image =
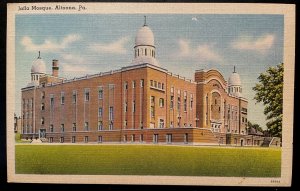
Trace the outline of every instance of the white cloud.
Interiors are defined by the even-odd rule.
[[[248,50],[258,52],[262,54],[264,54],[272,47],[275,40],[275,35],[271,34],[269,34],[259,37],[256,38],[252,36],[240,36],[237,40],[232,42],[230,46],[234,49],[241,50]]]
[[[60,56],[61,58],[60,65],[62,69],[61,71],[62,71],[63,76],[67,78],[71,78],[83,76],[87,74],[91,74],[96,73],[87,65],[88,61],[85,58],[77,54],[66,53],[62,53]]]
[[[211,61],[218,62],[222,62],[222,58],[219,54],[214,51],[214,45],[211,45],[206,44],[202,45],[199,45],[197,49],[196,48],[196,53],[199,59],[201,59],[205,61]]]
[[[87,74],[91,74],[92,73],[90,68],[86,66],[82,65],[74,64],[63,62],[61,64],[63,76],[69,79],[70,78],[79,77],[83,76]]]
[[[203,61],[222,62],[223,58],[214,50],[215,48],[214,44],[203,44],[199,45],[195,48],[191,47],[190,45],[190,41],[184,39],[180,39],[178,42],[179,46],[179,50],[178,57],[182,57],[186,58],[187,57]]]
[[[193,21],[198,21],[197,17],[193,17],[192,20]]]
[[[105,44],[103,43],[96,43],[92,44],[89,46],[90,50],[91,50],[95,52],[102,52],[116,54],[123,54],[127,53],[127,52],[124,46],[129,41],[129,37],[123,37],[118,40],[110,43]]]
[[[189,41],[182,39],[181,38],[178,42],[179,46],[179,54],[177,54],[181,57],[187,57],[191,55],[190,44],[189,46],[190,42]]]
[[[61,54],[62,59],[67,62],[71,62],[75,64],[81,64],[85,62],[85,59],[82,57],[78,55],[71,54],[67,54],[63,53],[65,54]]]
[[[76,34],[71,34],[63,38],[61,42],[57,42],[46,39],[45,40],[42,44],[35,44],[30,37],[26,36],[23,37],[21,41],[21,43],[25,48],[26,51],[31,52],[41,51],[44,52],[53,52],[65,49],[66,48],[72,43],[79,40],[80,38],[80,36]]]

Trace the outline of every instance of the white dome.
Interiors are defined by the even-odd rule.
[[[42,60],[40,57],[36,59],[32,64],[31,73],[46,73],[46,65],[43,60]]]
[[[151,64],[157,66],[159,66],[159,64],[157,60],[155,58],[147,56],[142,56],[135,58],[132,62],[132,64],[136,65],[139,64],[145,64],[143,63]]]
[[[239,74],[235,72],[233,72],[229,78],[228,83],[229,86],[241,86],[242,85],[241,82]]]
[[[153,33],[149,27],[145,25],[142,27],[141,27],[137,33],[135,40],[135,46],[143,45],[147,45],[154,46],[154,37]]]

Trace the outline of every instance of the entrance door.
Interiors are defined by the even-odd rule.
[[[45,138],[46,136],[46,129],[40,129],[39,138]]]
[[[241,139],[241,146],[243,146],[243,141],[245,140]]]

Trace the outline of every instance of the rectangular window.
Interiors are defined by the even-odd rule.
[[[153,87],[153,80],[150,80],[150,86]]]
[[[127,135],[124,135],[123,137],[123,141],[126,142],[127,142]]]
[[[184,98],[184,112],[188,111],[187,110],[187,98]]]
[[[154,106],[151,106],[150,113],[151,111],[151,117],[154,118],[155,116],[155,111]]]
[[[64,137],[60,137],[60,143],[63,143],[64,141]]]
[[[112,106],[110,106],[109,109],[109,120],[112,121],[114,120],[114,111]]]
[[[53,143],[53,137],[50,137],[49,140],[50,143]]]
[[[190,97],[190,108],[192,111],[193,107],[193,94],[191,94]]]
[[[164,119],[160,119],[159,124],[159,128],[164,128]]]
[[[89,139],[88,141],[89,137],[87,136],[84,137],[84,142],[87,143],[88,143]]]
[[[41,105],[41,110],[44,111],[45,109],[45,104],[43,102]]]
[[[174,96],[172,95],[170,99],[170,109],[173,109],[174,107]]]
[[[33,99],[30,99],[29,102],[29,106],[31,110],[33,107]]]
[[[136,85],[135,81],[132,81],[132,88],[135,88]]]
[[[64,92],[61,92],[61,104],[64,104],[65,102],[65,97]]]
[[[113,122],[111,121],[109,125],[109,130],[113,130]]]
[[[143,134],[141,134],[140,137],[140,142],[143,142],[144,140]]]
[[[157,88],[157,81],[154,81],[154,87]]]
[[[151,96],[151,102],[150,113],[152,118],[156,117],[155,116],[155,97],[153,96]]]
[[[50,132],[54,132],[53,124],[51,124],[50,127]]]
[[[127,90],[128,90],[128,83],[126,81],[124,84],[124,89]]]
[[[167,134],[166,137],[166,142],[168,143],[172,143],[172,134]]]
[[[124,120],[124,128],[128,127],[127,126],[127,120]]]
[[[103,99],[103,88],[101,85],[98,89],[98,99]]]
[[[76,123],[73,123],[72,130],[74,132],[76,132]]]
[[[131,136],[131,142],[135,142],[135,135],[133,133]]]
[[[74,136],[72,136],[72,143],[75,143],[76,141],[76,137]]]
[[[98,117],[101,118],[102,118],[103,114],[103,110],[102,107],[99,107],[98,110]]]
[[[84,129],[85,131],[89,131],[89,129],[88,122],[85,122],[84,126],[85,124]]]
[[[155,97],[153,96],[151,96],[151,105],[155,105]]]
[[[181,109],[181,99],[182,98],[178,97],[177,102],[177,109],[179,113]]]
[[[54,105],[54,99],[53,95],[51,95],[50,100],[50,106],[53,107]]]
[[[153,143],[158,143],[158,134],[154,134],[153,137]]]
[[[140,82],[140,87],[144,87],[144,79],[141,79]]]
[[[98,121],[98,131],[104,130],[103,129],[103,122],[102,121]]]
[[[85,101],[89,101],[90,97],[90,94],[89,89],[85,89]]]
[[[174,87],[171,87],[171,94],[174,94]]]
[[[41,99],[44,99],[45,98],[45,94],[44,90],[41,94]]]
[[[159,105],[160,107],[164,107],[164,100],[165,99],[161,98],[159,100]]]
[[[161,89],[161,84],[162,83],[158,82],[158,88]]]
[[[64,132],[64,124],[61,124],[61,132]]]
[[[164,83],[162,83],[162,90],[164,90]]]
[[[76,91],[73,91],[72,98],[72,103],[76,103],[77,99],[77,95]]]
[[[127,112],[128,108],[127,106],[127,102],[125,102],[124,105],[124,112]]]
[[[41,120],[41,124],[44,125],[44,117],[42,117]]]
[[[98,136],[98,143],[102,143],[102,136]]]
[[[136,109],[135,105],[135,101],[134,100],[132,104],[132,108],[133,114],[135,111],[135,107]]]

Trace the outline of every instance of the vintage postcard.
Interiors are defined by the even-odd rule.
[[[7,122],[8,182],[45,183],[188,185],[261,186],[291,186],[292,171],[295,34],[295,6],[280,4],[220,4],[116,3],[22,3],[8,5],[7,38]]]

